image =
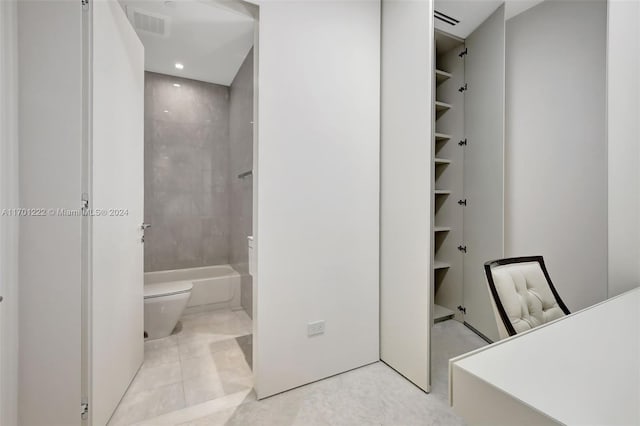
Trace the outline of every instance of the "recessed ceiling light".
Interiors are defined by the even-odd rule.
[[[169,110],[165,110],[162,112],[166,113],[169,113]]]
[[[174,83],[173,86],[178,88],[182,86],[181,85],[177,83]]]
[[[175,68],[181,70],[185,67],[184,66],[182,63],[177,63],[179,62],[175,63]]]
[[[175,1],[173,1],[167,0],[169,1],[165,1],[164,4],[166,7],[175,8],[176,4],[175,5]]]

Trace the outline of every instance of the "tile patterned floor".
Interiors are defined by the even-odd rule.
[[[240,346],[247,346],[247,331],[251,329],[250,321],[243,312],[217,312],[184,317],[182,330],[175,336],[159,341],[147,343],[144,365],[113,418],[111,425],[166,426],[212,426],[219,425],[242,426],[307,426],[334,425],[338,426],[375,425],[464,425],[463,421],[448,406],[447,370],[449,358],[485,345],[484,341],[460,323],[450,320],[435,325],[432,337],[433,357],[433,392],[427,395],[386,365],[379,362],[258,401],[251,389],[251,373]],[[211,331],[214,324],[218,326],[214,335]]]
[[[187,315],[182,318],[176,331],[171,337],[145,342],[145,357],[143,365],[125,395],[109,424],[113,426],[129,425],[239,392],[249,393],[253,387],[251,370],[246,360],[241,344],[246,346],[252,331],[251,320],[244,311],[234,311],[224,310]]]

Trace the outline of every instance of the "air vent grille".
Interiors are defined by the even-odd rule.
[[[461,22],[457,19],[436,10],[434,12],[434,17],[439,20],[444,22],[452,26],[456,26],[456,25]]]
[[[170,22],[168,17],[151,13],[138,9],[129,9],[128,11],[129,18],[136,31],[140,31],[162,37],[167,37],[169,33]]]

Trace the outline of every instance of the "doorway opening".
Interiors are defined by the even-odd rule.
[[[252,238],[253,202],[254,97],[257,8],[240,2],[187,0],[175,1],[120,0],[120,5],[144,47],[144,221],[142,225],[144,256],[144,338],[144,361],[108,423],[118,425],[159,421],[166,416],[191,420],[195,407],[231,400],[239,403],[255,398],[252,369],[253,313],[252,278],[249,269],[249,245]]]
[[[449,359],[497,340],[497,331],[483,272],[483,262],[503,256],[504,116],[504,8],[499,2],[494,4],[487,3],[483,10],[465,17],[476,22],[466,28],[458,27],[458,23],[464,20],[460,14],[446,21],[442,16],[452,17],[453,11],[446,8],[447,4],[438,4],[435,11],[434,128],[432,139],[434,206],[432,221],[433,227],[433,318],[431,348],[432,360],[432,389],[434,393],[447,392],[447,365]]]

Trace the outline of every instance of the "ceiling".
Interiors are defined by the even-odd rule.
[[[204,0],[119,0],[145,48],[145,70],[229,86],[232,82],[253,43],[254,20],[246,14],[220,3]],[[182,63],[184,67],[181,71],[175,67],[176,63]]]
[[[502,4],[505,3],[505,20],[509,19],[543,1],[544,0],[435,0],[434,10],[461,21],[454,26],[447,24],[439,19],[435,19],[435,27],[447,33],[451,34],[460,38],[465,39]]]

